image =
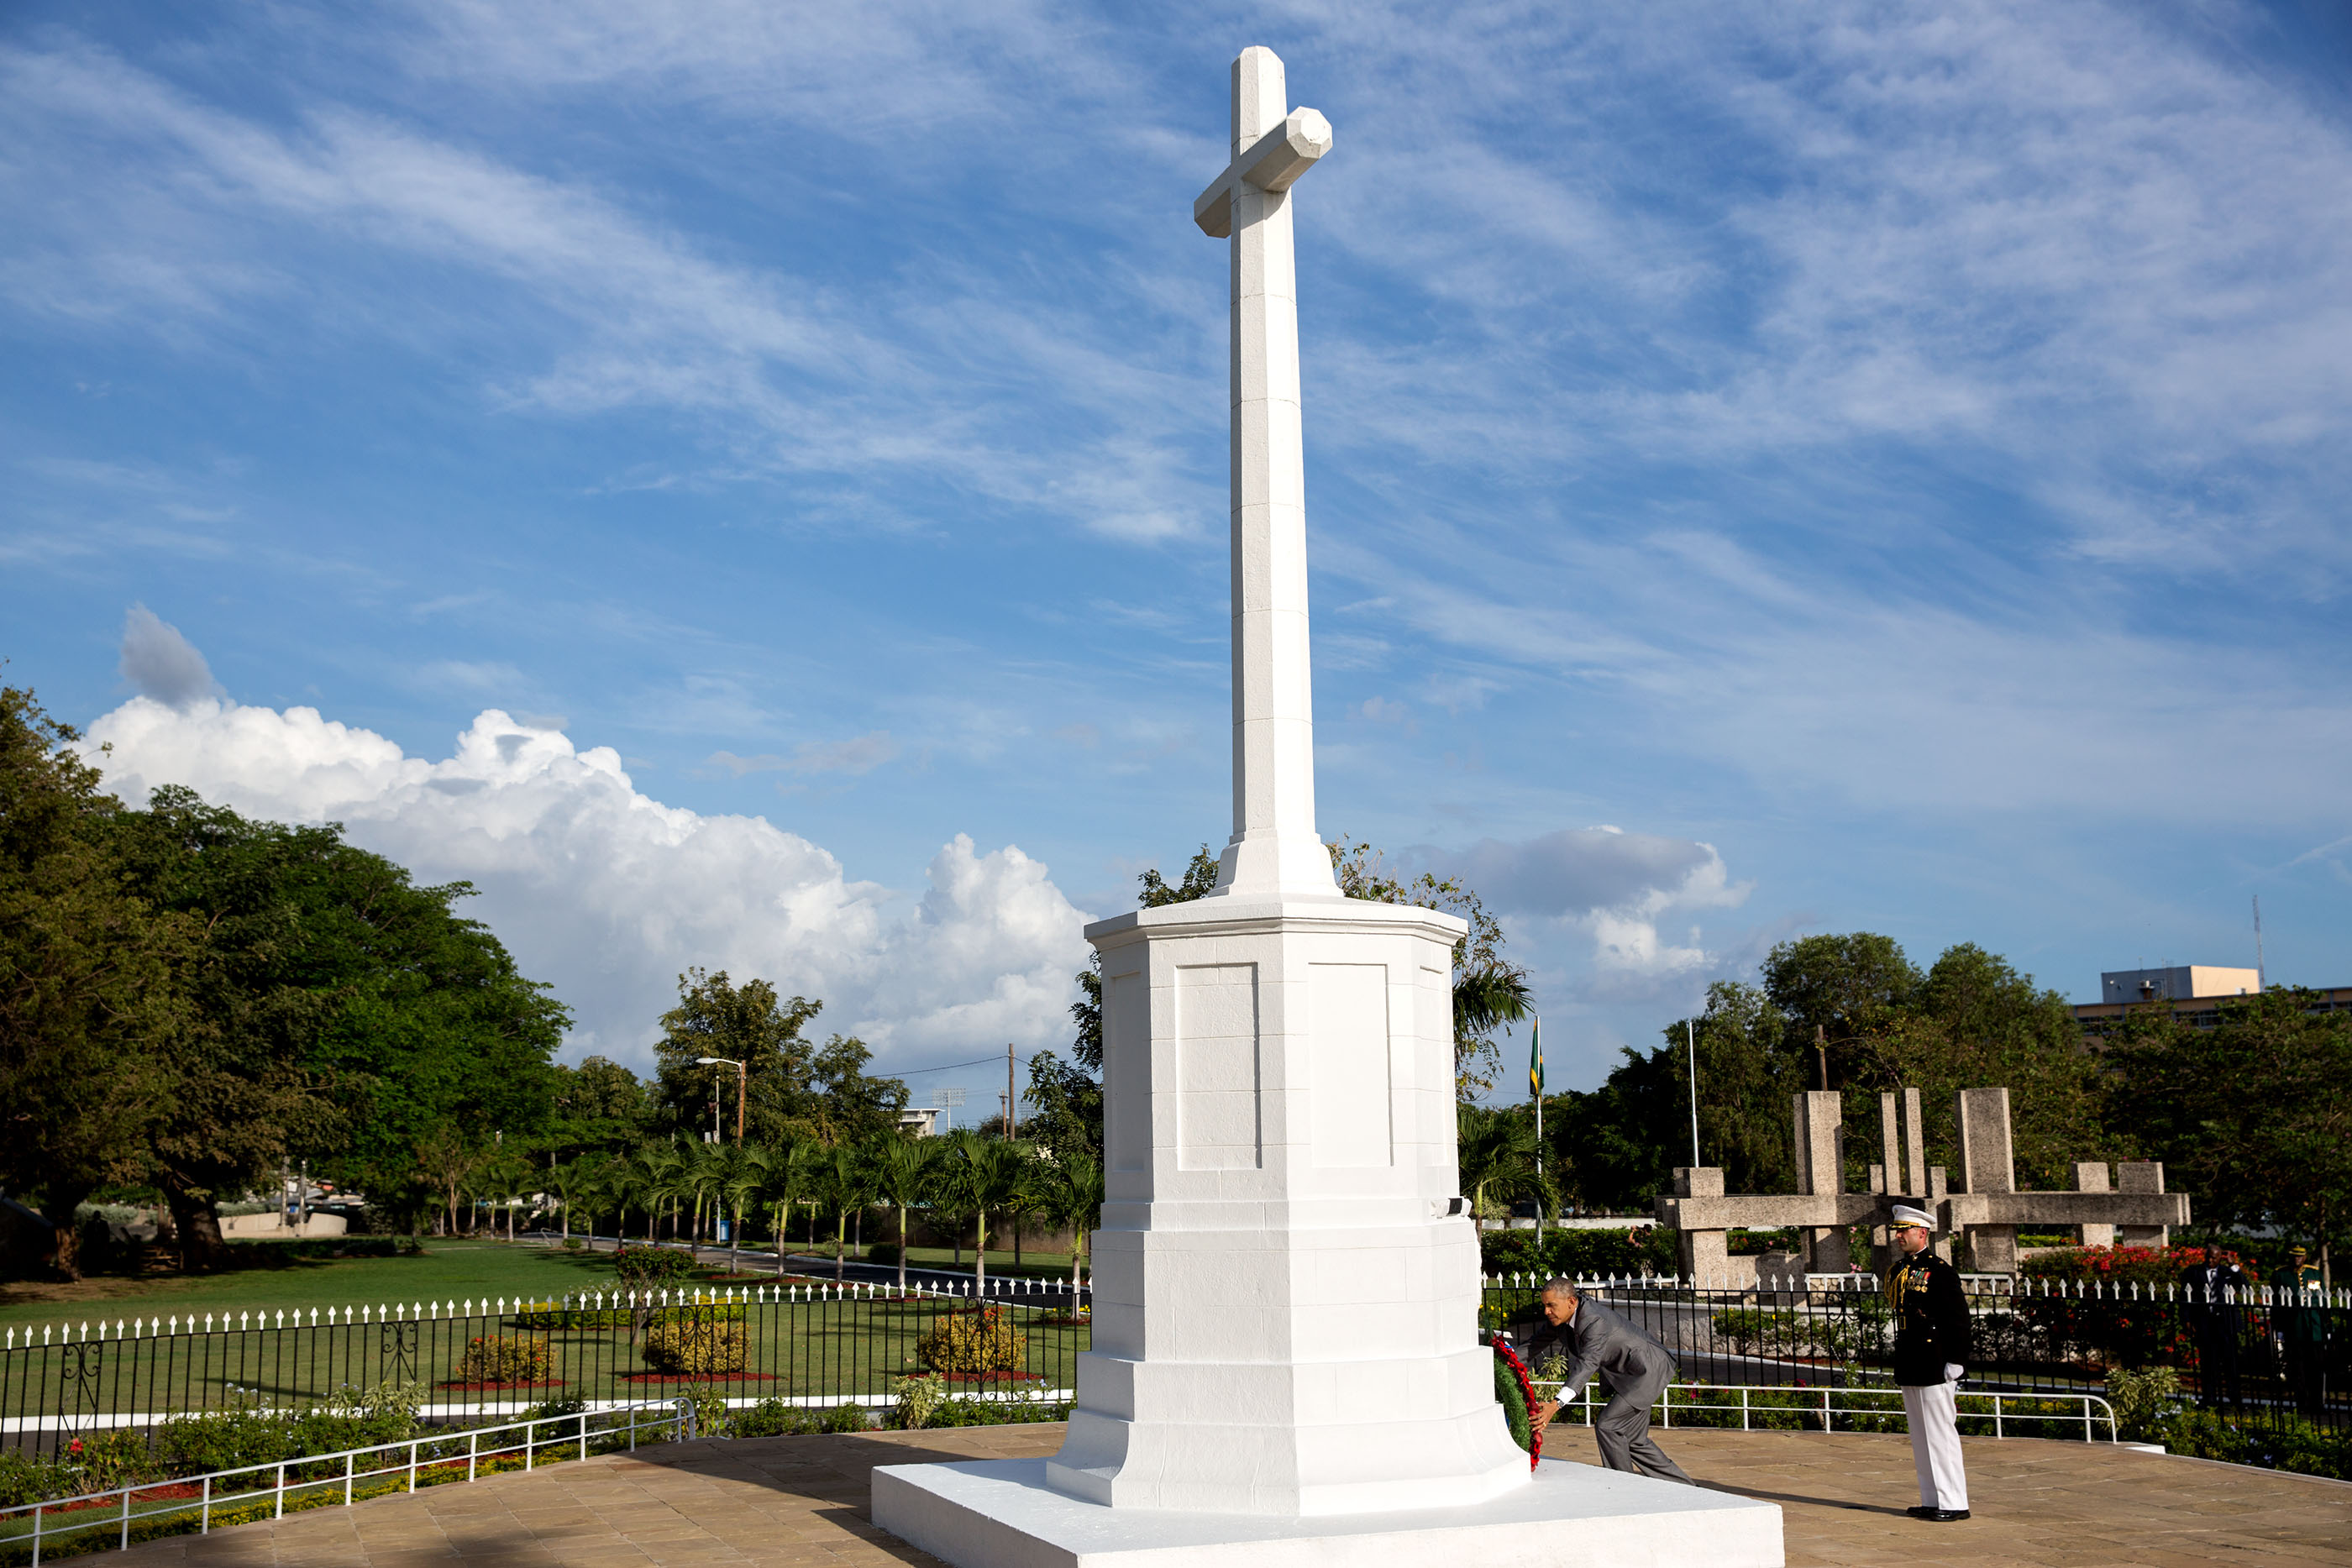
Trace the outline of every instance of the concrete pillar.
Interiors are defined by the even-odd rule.
[[[1954,1261],[1954,1239],[1950,1232],[1945,1206],[1948,1192],[1946,1169],[1940,1166],[1927,1166],[1925,1171],[1924,1186],[1927,1200],[1927,1211],[1937,1219],[1937,1228],[1932,1248],[1936,1255],[1948,1262]]]
[[[2166,1191],[2162,1162],[2120,1162],[2116,1168],[2119,1191],[2128,1194],[2161,1194]],[[2126,1226],[2116,1227],[2116,1241],[2117,1245],[2162,1249],[2168,1245],[2168,1227]]]
[[[1793,1095],[1793,1130],[1799,1192],[1811,1196],[1843,1192],[1842,1129],[1842,1098],[1836,1091],[1811,1091]],[[1850,1251],[1844,1228],[1810,1228],[1804,1232],[1811,1272],[1844,1273],[1850,1269]]]
[[[1703,1230],[1682,1228],[1677,1237],[1681,1272],[1693,1281],[1722,1281],[1729,1271],[1727,1233],[1719,1229]],[[1676,1197],[1719,1197],[1725,1196],[1725,1171],[1720,1167],[1674,1167],[1672,1190]]]
[[[1957,1095],[1956,1114],[1962,1191],[1971,1194],[2009,1193],[2016,1191],[2007,1089],[1998,1088],[1962,1089]],[[2014,1273],[2016,1267],[2016,1228],[2012,1226],[1971,1226],[1966,1239],[1969,1269],[1979,1273]]]
[[[2074,1166],[2074,1191],[2085,1193],[2105,1193],[2111,1191],[2109,1167],[2105,1162],[2077,1163]],[[2112,1224],[2085,1224],[2080,1227],[2080,1241],[2085,1247],[2113,1245],[2115,1228]]]
[[[1925,1196],[1928,1186],[1925,1154],[1923,1109],[1920,1090],[1907,1087],[1902,1092],[1902,1109],[1906,1160],[1906,1182],[1904,1190],[1906,1195]]]

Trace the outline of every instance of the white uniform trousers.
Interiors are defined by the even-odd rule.
[[[1957,1427],[1956,1384],[1947,1382],[1927,1386],[1903,1385],[1901,1392],[1914,1452],[1922,1507],[1957,1511],[1969,1509],[1961,1449]]]

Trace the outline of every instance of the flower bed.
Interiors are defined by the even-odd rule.
[[[700,1374],[674,1374],[656,1372],[647,1372],[622,1375],[619,1380],[625,1383],[649,1385],[771,1382],[778,1380],[775,1375],[743,1371]]]

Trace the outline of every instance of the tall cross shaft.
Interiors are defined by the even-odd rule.
[[[1283,63],[1270,49],[1253,46],[1233,66],[1233,161],[1195,203],[1195,220],[1208,235],[1229,238],[1231,277],[1231,539],[1234,831],[1221,859],[1217,893],[1229,895],[1330,896],[1336,892],[1328,854],[1316,830],[1300,383],[1290,186],[1331,147],[1330,124],[1314,109],[1288,110]]]

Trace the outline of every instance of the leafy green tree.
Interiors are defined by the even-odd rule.
[[[1099,1228],[1106,1190],[1104,1171],[1099,1160],[1057,1158],[1041,1163],[1037,1172],[1038,1212],[1052,1225],[1068,1228],[1072,1233],[1071,1285],[1074,1299],[1079,1287],[1081,1264],[1089,1254],[1091,1232]]]
[[[590,1055],[575,1067],[556,1063],[551,1069],[554,1123],[548,1134],[550,1146],[564,1152],[618,1151],[635,1147],[652,1134],[655,1107],[645,1085],[631,1070],[601,1055]]]
[[[1034,1113],[1022,1122],[1020,1132],[1059,1160],[1100,1160],[1103,1121],[1102,1086],[1099,1080],[1081,1064],[1064,1061],[1051,1051],[1038,1051],[1031,1059],[1028,1085],[1022,1097]]]
[[[418,1146],[447,1126],[472,1145],[528,1139],[544,1130],[552,1113],[551,1060],[569,1017],[543,987],[522,977],[492,933],[454,911],[468,884],[418,888],[396,863],[343,842],[339,826],[301,827],[254,821],[170,785],[118,823],[117,848],[145,896],[202,925],[203,944],[178,970],[187,1025],[170,1059],[168,1090],[146,1133],[153,1175],[171,1203],[189,1262],[206,1263],[219,1247],[215,1204],[295,1153],[311,1156],[314,1168],[387,1197],[403,1186]]]
[[[849,1217],[875,1201],[875,1175],[862,1147],[841,1142],[827,1148],[814,1166],[815,1194],[824,1209],[835,1215],[836,1223],[834,1253],[835,1281],[844,1278]]]
[[[2103,1063],[2116,1120],[2168,1166],[2168,1185],[2194,1193],[2200,1220],[2208,1226],[2278,1227],[2318,1248],[2330,1280],[2334,1248],[2352,1239],[2352,1014],[2312,1011],[2323,999],[2306,989],[2280,987],[2252,997],[2222,1001],[2218,1027],[2197,1030],[2154,1009],[2134,1015],[2110,1042]]]
[[[1870,932],[1818,935],[1777,944],[1763,964],[1763,985],[1768,1000],[1788,1019],[1792,1049],[1810,1051],[1818,1034],[1828,1052],[1832,1084],[1847,1082],[1853,1059],[1867,1052],[1869,1040],[1884,1033],[1912,999],[1922,979],[1894,939]]]
[[[47,716],[29,691],[0,687],[0,1185],[34,1201],[55,1228],[55,1266],[69,1279],[79,1277],[74,1209],[101,1185],[143,1174],[145,1129],[166,1104],[169,1060],[184,1032],[183,1004],[173,978],[200,936],[187,920],[158,911],[133,888],[112,842],[121,805],[100,789],[100,775],[73,750],[79,734]]]
[[[822,1003],[797,997],[782,1001],[771,983],[755,977],[737,986],[725,972],[693,969],[679,977],[680,1004],[663,1017],[664,1037],[656,1045],[657,1074],[655,1091],[661,1124],[696,1135],[709,1126],[714,1070],[696,1063],[706,1056],[747,1063],[746,1140],[772,1145],[788,1130],[811,1131],[825,1141],[859,1138],[893,1126],[908,1095],[902,1081],[866,1075],[872,1051],[856,1038],[835,1035],[821,1045],[803,1038],[803,1030],[822,1010]],[[730,1125],[722,1101],[721,1131]],[[722,1094],[732,1088],[719,1078]]]

